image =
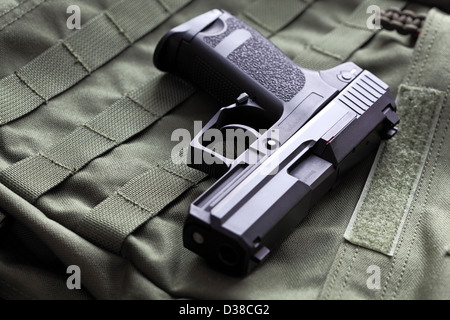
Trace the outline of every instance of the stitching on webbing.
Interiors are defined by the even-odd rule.
[[[7,23],[7,24],[0,26],[0,31],[4,30],[7,27],[20,19],[28,13],[32,11],[44,3],[48,1],[49,0],[43,0],[42,2],[38,3],[31,7],[27,10],[23,12],[18,16],[14,19]]]
[[[366,229],[358,224],[358,223],[362,218],[363,220],[362,215],[358,214],[355,220],[354,225],[354,234],[360,234],[360,231]],[[380,235],[384,235],[383,236],[384,239],[386,234],[388,230],[387,229],[388,219],[382,219],[382,223],[380,227]],[[386,150],[383,150],[383,151],[377,163],[375,170],[377,173],[380,171],[379,166],[385,162]],[[418,115],[417,116],[418,120],[422,118],[422,114],[425,112],[424,108],[421,108]],[[409,187],[407,194],[410,195],[412,192],[415,185],[411,184]],[[394,236],[390,242],[389,250],[393,247],[396,237],[395,238]],[[407,203],[403,203],[405,204],[402,207],[402,211],[404,212],[407,207]],[[401,225],[400,223],[397,227],[397,231]],[[377,174],[375,174],[374,177],[375,178]]]
[[[353,233],[355,234],[359,234],[359,232],[361,229],[361,228],[358,222],[362,219],[363,219],[361,214],[357,214],[356,217],[356,218],[353,224]],[[385,150],[383,150],[382,154],[381,154],[377,163],[374,171],[375,173],[379,172],[380,165],[383,163],[385,158],[386,154]],[[387,219],[384,219],[385,221],[382,227],[384,229],[387,223]]]
[[[107,135],[90,126],[90,125],[86,123],[87,124],[83,124],[83,128],[84,127],[105,139],[110,140],[112,142],[117,143],[117,140],[114,138],[110,137]]]
[[[392,297],[393,300],[397,295],[403,279],[412,249],[417,237],[420,224],[421,224],[425,209],[428,203],[432,184],[436,171],[438,159],[435,160],[434,163],[425,194],[425,199],[422,205],[422,208],[419,219],[415,227],[414,231],[413,238],[410,243],[408,250],[407,256],[403,265],[400,277],[398,281]],[[443,132],[442,138],[437,149],[437,154],[439,154],[442,149],[450,124],[450,116],[446,122]],[[443,104],[445,106],[449,100],[450,90],[450,82],[447,87],[447,94]],[[439,121],[436,127],[437,129],[440,124],[440,119],[443,114],[445,108],[442,108],[439,117]],[[436,135],[437,130],[436,130],[433,138],[432,145],[436,144],[435,143]],[[428,161],[430,158],[432,149],[430,147],[430,151],[428,157]],[[448,77],[445,78],[448,79]]]
[[[157,0],[157,3],[163,7],[163,8],[166,12],[170,14],[173,13],[172,9],[167,6],[167,4],[166,4],[162,1],[161,0]]]
[[[434,26],[433,22],[435,17],[433,14],[430,18],[429,24],[426,25],[426,27],[422,32],[421,41],[419,41],[417,49],[417,53],[413,59],[412,65],[411,65],[409,74],[407,76],[405,80],[405,84],[411,85],[410,80],[414,73],[415,75],[415,70],[418,66],[418,64],[419,60],[422,55],[423,46],[428,34],[431,31],[427,28],[430,26]]]
[[[159,115],[152,111],[146,108],[139,102],[137,100],[133,98],[128,94],[127,95],[126,93],[125,98],[128,98],[132,103],[136,104],[136,105],[144,110],[154,117],[158,119],[164,117],[161,115]]]
[[[425,58],[423,59],[422,60],[422,66],[419,72],[417,79],[422,79],[422,75],[425,69],[425,67],[428,63],[426,62],[428,62],[431,50],[434,45],[438,32],[441,28],[440,27],[442,23],[442,20],[439,20],[439,22],[436,26],[434,34],[431,41],[426,50]]]
[[[63,40],[62,44],[68,51],[81,65],[88,73],[90,75],[92,74],[92,70],[89,67],[81,58],[69,44],[64,41]]]
[[[128,202],[137,207],[143,210],[148,212],[152,215],[155,215],[159,212],[155,212],[133,200],[126,195],[120,190],[118,190],[116,194],[120,196]]]
[[[436,34],[438,30],[438,26],[433,23],[435,19],[435,15],[431,15],[429,23],[427,26],[434,26],[434,30],[432,31],[427,28],[423,32],[422,39],[419,43],[416,54],[413,60],[412,65],[405,81],[406,84],[411,85],[411,79],[415,71],[418,66],[420,59],[423,55],[423,48],[425,41],[427,38],[428,33],[433,32]],[[387,293],[387,288],[394,271],[394,268],[397,261],[397,257],[398,256],[394,255],[388,275],[384,286],[380,298],[382,301]],[[411,219],[411,213],[416,207],[417,201],[416,197],[413,202],[409,211],[408,211],[406,220],[403,227],[405,231],[407,227],[408,227]],[[404,231],[403,233],[402,231],[400,239],[397,245],[397,250],[402,247],[405,237]],[[423,187],[425,180],[424,182],[423,175],[418,186],[416,193],[420,193]],[[430,155],[433,149],[434,143],[434,137],[430,146],[429,155]],[[440,116],[437,123],[436,128],[438,128],[440,123]],[[441,113],[442,113],[444,108],[442,108]],[[426,49],[430,49],[429,47]]]
[[[377,31],[369,29],[365,26],[363,26],[346,21],[342,21],[341,24],[348,27],[359,30],[367,31],[371,33],[375,33]]]
[[[128,41],[130,45],[134,43],[134,42],[131,38],[115,19],[113,18],[109,12],[104,12],[104,14],[112,23],[117,29],[122,36]]]
[[[403,279],[412,249],[414,243],[416,239],[418,228],[422,220],[424,210],[421,210],[419,218],[414,230],[413,238],[408,249],[407,256],[402,267],[401,273],[393,294],[392,299],[394,299],[397,295]],[[442,116],[445,108],[442,107],[438,120],[428,154],[427,161],[429,164],[431,154],[434,149],[437,129],[440,125]],[[424,208],[428,202],[431,186],[436,170],[436,161],[433,166],[425,194],[425,199],[422,208]],[[440,143],[437,149],[437,154],[439,154],[445,139],[445,134],[448,130],[450,123],[450,118],[449,118],[444,129],[444,134]],[[411,218],[411,212],[416,208],[417,202],[417,198],[415,198],[407,217],[407,221],[405,223],[404,230],[408,226]],[[443,104],[445,106],[448,100],[450,92],[450,82],[447,87],[446,94]],[[392,275],[396,260],[395,256],[392,262],[390,271],[388,277],[389,281]],[[435,28],[435,34],[432,42],[433,44],[442,21],[441,19]],[[423,174],[417,192],[418,194],[421,190],[425,182]],[[403,232],[397,248],[400,248],[403,244],[405,237]],[[388,281],[387,281],[382,294],[381,298],[382,300],[387,292]],[[432,46],[429,45],[425,53],[428,58]],[[419,53],[416,57],[416,62],[423,54]],[[434,21],[435,16],[432,16]]]
[[[422,116],[425,112],[424,108],[420,108],[420,111],[416,118],[421,119],[422,119]],[[408,193],[410,196],[413,191],[414,185],[415,184],[411,184],[410,189],[409,187]],[[395,241],[395,237],[394,237],[391,242],[390,247],[391,249],[393,246]],[[405,204],[402,209],[403,209],[404,214],[406,214],[408,213],[405,213],[405,209],[407,209],[407,203],[405,203]],[[422,155],[426,150],[426,142],[423,147],[425,150],[423,150]],[[430,145],[430,148],[428,152],[429,153],[430,153],[432,149]],[[385,222],[384,226],[388,225],[387,224],[387,220],[385,220]],[[436,127],[436,129],[439,124],[439,119]],[[410,101],[412,104],[412,100],[410,96]],[[417,189],[416,187],[416,191],[417,193]],[[436,112],[435,110],[434,113]],[[422,172],[421,175],[423,174]],[[398,228],[400,225],[397,227]]]
[[[198,183],[197,182],[189,179],[190,178],[185,177],[178,173],[163,166],[159,164],[158,163],[157,167],[169,173],[186,181],[189,182],[194,185]]]
[[[69,171],[73,174],[77,172],[77,169],[75,168],[70,168],[61,163],[60,163],[40,152],[37,155],[49,161],[53,164],[57,165],[57,166]]]
[[[24,2],[29,1],[27,0],[23,0],[20,2],[18,2],[16,6],[14,6],[1,14],[0,13],[0,18],[4,16],[17,8],[21,6]]]
[[[321,48],[315,45],[311,45],[310,47],[311,49],[316,51],[327,56],[331,57],[340,61],[342,61],[345,59],[339,55],[338,55],[334,53]]]
[[[247,11],[243,12],[243,15],[261,27],[266,31],[272,34],[273,33],[277,31],[275,30],[274,30],[269,26],[265,24],[266,23],[260,21],[255,17],[251,15],[252,14]]]
[[[148,212],[152,215],[156,215],[159,211],[157,212],[153,211],[150,209],[141,204],[127,196],[127,195],[120,190],[123,189],[126,185],[120,189],[115,193],[120,196],[132,204],[138,207],[139,208],[144,210]],[[184,180],[190,183],[189,189],[200,182],[193,181],[185,177],[184,177],[177,173],[167,168],[160,164],[158,164],[153,168],[166,171],[166,172]]]
[[[348,247],[347,243],[344,243],[344,248],[342,252],[339,260],[333,275],[333,277],[325,295],[324,299],[327,300],[328,300],[331,294],[331,292],[337,279],[338,274],[340,269],[342,265],[343,260]]]
[[[338,294],[338,299],[340,299],[342,295],[345,288],[346,288],[347,284],[351,271],[353,268],[357,256],[359,252],[359,248],[357,246],[354,253],[349,266],[347,270],[347,272],[345,276],[344,281],[342,285]]]
[[[256,17],[251,14],[247,8],[242,14],[249,19],[264,29],[272,35],[278,31],[279,30],[274,29]],[[301,13],[302,14],[305,10],[309,9],[306,7],[299,11],[294,17],[292,21],[295,21]],[[302,2],[307,5],[313,4],[314,0],[303,0],[300,2]]]
[[[364,240],[366,247],[388,254],[384,250],[391,252],[395,249],[399,236],[399,232],[403,229],[405,216],[411,206],[412,198],[416,192],[420,177],[422,174],[421,164],[427,154],[429,154],[429,147],[431,136],[418,140],[420,144],[416,143],[415,150],[415,154],[423,155],[414,164],[414,168],[417,168],[417,172],[413,175],[408,175],[408,179],[414,179],[404,187],[404,194],[398,203],[398,211],[401,215],[391,216],[395,219],[386,219],[385,217],[391,217],[388,212],[384,212],[385,216],[377,216],[376,219],[367,217],[367,207],[363,204],[361,212],[357,212],[356,217],[351,230],[353,235],[349,239],[353,238],[353,240],[358,239],[358,241]],[[392,157],[392,152],[387,152],[387,149],[382,149],[378,157],[379,157],[373,170],[374,174],[368,190],[372,190],[372,185],[374,181],[380,181],[380,166],[386,163],[386,154]],[[372,229],[376,224],[378,230],[377,234],[382,240],[373,241],[367,238],[365,238],[363,234],[368,227],[359,223],[360,220],[372,222]],[[416,91],[410,90],[405,90],[402,100],[406,109],[410,105],[421,105],[410,95]],[[423,107],[417,109],[416,119],[422,119],[428,108]],[[430,110],[434,116],[433,124],[435,124],[437,113],[437,108],[430,106],[428,110]],[[367,197],[363,196],[362,202],[366,204],[374,199],[373,197]],[[369,204],[368,208],[375,210],[373,206]],[[388,223],[392,223],[393,227],[388,227]],[[395,172],[394,177],[400,178]],[[392,231],[396,232],[392,236]],[[431,101],[431,94],[429,94]]]
[[[24,79],[23,79],[17,71],[14,72],[14,73],[19,80],[24,84],[34,93],[43,100],[45,104],[48,104],[48,99],[47,99],[42,95],[32,86]]]
[[[388,274],[387,278],[380,297],[380,300],[383,300],[387,292],[387,287],[391,278],[393,274],[395,264],[397,260],[397,256],[395,255],[394,254],[392,261],[391,267]],[[417,202],[417,198],[415,198],[408,212],[407,215],[403,228],[405,231],[410,222],[411,218],[411,213],[416,207]],[[397,250],[402,246],[405,238],[405,234],[403,231],[397,245]],[[425,181],[424,181],[423,177],[422,177],[416,191],[416,193],[420,193],[423,187]],[[430,149],[429,153],[431,153],[433,146],[434,141],[433,141],[430,147]],[[439,124],[439,122],[438,121],[437,128]]]

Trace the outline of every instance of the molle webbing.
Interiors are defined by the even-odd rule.
[[[160,163],[143,174],[135,178],[122,187],[114,194],[99,204],[86,215],[79,224],[76,232],[96,245],[115,253],[120,254],[123,243],[127,237],[140,226],[163,210],[167,206],[186,191],[197,184],[208,175],[183,165],[175,165],[169,160]]]
[[[150,126],[179,104],[189,97],[195,91],[192,87],[180,79],[170,75],[161,75],[156,73],[154,77],[144,85],[120,99],[108,108],[88,122],[79,127],[63,139],[48,149],[25,159],[7,168],[0,173],[0,181],[29,201],[34,202],[42,195],[55,187],[77,172],[94,159],[102,155]]]
[[[2,4],[6,11],[0,13],[0,31],[4,30],[7,27],[25,15],[38,7],[49,0],[22,0],[20,1],[2,0]]]
[[[440,72],[432,68],[440,68],[440,64],[445,65],[444,61],[449,61],[444,47],[450,40],[448,33],[439,31],[444,30],[443,24],[450,25],[449,18],[435,10],[431,10],[413,57],[411,66],[397,97],[398,111],[401,120],[398,134],[380,148],[377,158],[351,222],[345,234],[345,238],[355,244],[392,256],[395,251],[406,219],[417,196],[421,178],[433,162],[429,153],[439,152],[439,148],[433,147],[437,127],[448,96],[448,89],[445,80],[437,86],[435,76]],[[431,63],[436,60],[441,63]]]
[[[166,20],[177,10],[188,4],[192,0],[134,0],[132,1],[121,1],[90,21],[79,30],[64,40],[56,44],[16,72],[0,80],[0,125],[4,125],[29,113],[41,106],[51,99],[67,90],[118,55],[136,41],[154,29]]]
[[[365,0],[359,5],[349,17],[340,23],[337,27],[327,34],[308,44],[308,45],[297,51],[297,57],[293,60],[300,65],[315,70],[325,70],[336,66],[348,60],[352,55],[356,51],[370,40],[379,30],[369,28],[367,23],[371,16],[367,11],[370,6],[375,2],[371,0]],[[382,9],[386,9],[392,7],[403,7],[406,1],[392,0],[380,0],[375,3]]]
[[[310,5],[315,1],[313,0],[284,0],[281,6],[279,1],[267,0],[258,0],[249,5],[246,9],[239,17],[246,21],[250,25],[255,28],[265,36],[270,37],[285,27],[305,11],[307,10]]]
[[[398,113],[401,119],[400,130],[396,137],[382,146],[375,161],[376,165],[371,173],[367,184],[345,236],[350,242],[393,256],[405,218],[410,206],[430,147],[432,135],[433,135],[446,93],[437,90],[405,86],[401,86],[398,101]]]

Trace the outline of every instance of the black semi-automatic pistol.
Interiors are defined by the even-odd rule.
[[[245,275],[267,258],[270,253],[299,223],[318,200],[334,187],[343,175],[378,147],[381,141],[395,135],[399,119],[393,97],[387,85],[371,73],[350,62],[325,71],[315,71],[299,67],[271,42],[244,22],[225,11],[216,9],[199,16],[173,29],[165,35],[156,48],[154,62],[159,69],[181,76],[217,98],[224,106],[191,143],[188,164],[219,179],[208,190],[192,203],[184,226],[183,237],[185,247],[198,254],[225,272],[234,275]],[[230,153],[219,152],[227,143],[212,143],[202,138],[211,130],[226,133],[229,129],[242,130],[246,134],[244,152],[237,152],[238,146]]]

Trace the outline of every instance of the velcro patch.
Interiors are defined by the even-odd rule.
[[[445,96],[444,92],[432,89],[402,85],[397,99],[398,111],[401,120],[398,134],[391,140],[383,144],[380,148],[363,192],[344,236],[351,243],[391,256],[393,255],[406,217],[409,210],[421,176],[424,169],[439,115]]]

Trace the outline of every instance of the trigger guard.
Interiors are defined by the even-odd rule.
[[[218,178],[230,169],[236,159],[229,158],[210,149],[203,142],[203,136],[209,129],[216,129],[223,133],[227,129],[241,129],[253,136],[257,141],[261,136],[258,130],[267,130],[273,126],[275,119],[271,119],[264,108],[260,106],[247,96],[247,99],[241,99],[242,94],[235,104],[220,109],[210,121],[203,128],[190,143],[188,159],[190,160],[188,166],[206,173],[216,178]],[[216,159],[219,163],[213,164],[197,161],[198,158],[203,159],[205,155]],[[238,121],[242,123],[235,123]]]
[[[255,138],[255,140],[259,139],[261,136],[261,134],[255,129],[249,126],[238,124],[230,124],[232,125],[227,125],[223,127],[219,130],[224,131],[225,131],[228,129],[236,130],[237,129],[241,129],[245,131],[250,132]]]

